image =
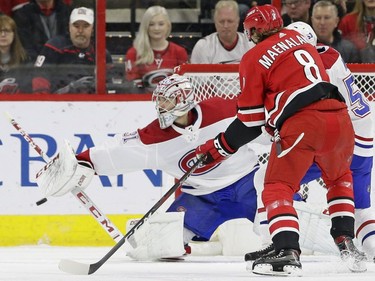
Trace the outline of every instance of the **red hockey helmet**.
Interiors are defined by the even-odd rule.
[[[279,29],[283,27],[283,21],[281,16],[276,7],[267,4],[260,6],[256,6],[250,9],[244,21],[244,31],[248,38],[250,40],[254,41],[252,36],[255,31],[258,35],[266,34],[273,30]],[[258,43],[257,41],[253,43]]]

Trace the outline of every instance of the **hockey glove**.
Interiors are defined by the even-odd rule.
[[[47,197],[52,196],[56,197],[61,196],[69,192],[76,187],[83,189],[85,189],[91,181],[95,173],[90,163],[85,161],[78,161],[75,156],[74,152],[69,143],[66,140],[65,145],[58,155],[43,167],[36,175],[36,181],[42,192]]]
[[[233,149],[227,144],[227,143],[224,137],[224,133],[220,133],[215,139],[208,140],[205,144],[198,146],[195,151],[197,159],[203,159],[202,163],[207,165],[208,164],[216,165],[217,164],[221,162],[237,151]]]

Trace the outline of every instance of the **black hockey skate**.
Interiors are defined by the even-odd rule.
[[[274,246],[272,242],[271,244],[266,247],[254,252],[246,253],[244,257],[245,261],[253,261],[259,258],[266,256],[270,254],[274,254],[275,252]]]
[[[349,269],[353,272],[363,272],[367,270],[366,265],[367,258],[365,253],[358,250],[356,246],[354,244],[352,239],[348,236],[340,236],[335,239],[335,242],[338,247],[340,252],[340,256],[342,260]]]
[[[260,258],[254,261],[252,267],[252,272],[256,274],[264,275],[285,276],[302,276],[302,266],[300,262],[300,254],[298,250],[292,249],[282,249],[278,254],[274,253]]]

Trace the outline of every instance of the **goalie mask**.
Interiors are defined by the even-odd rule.
[[[178,117],[182,116],[196,106],[196,103],[194,99],[194,94],[192,86],[188,78],[186,78],[177,74],[173,74],[159,82],[156,88],[153,92],[152,100],[156,103],[156,109],[158,116],[159,123],[161,128],[164,129],[172,125],[173,123]]]
[[[294,30],[298,32],[306,38],[308,43],[309,43],[315,47],[316,45],[317,47],[317,38],[316,34],[313,29],[309,24],[300,21],[298,22],[292,23],[287,26],[286,28],[290,30]]]

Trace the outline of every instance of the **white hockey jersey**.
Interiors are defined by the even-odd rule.
[[[195,152],[196,147],[215,137],[226,129],[235,117],[237,112],[235,100],[225,100],[218,98],[214,98],[202,102],[193,109],[197,119],[193,125],[183,128],[173,125],[165,129],[161,129],[156,119],[144,128],[131,133],[116,135],[113,140],[102,145],[94,147],[89,150],[91,160],[97,173],[101,175],[115,175],[145,169],[159,169],[176,178],[180,178],[196,161]],[[204,195],[226,187],[235,182],[255,169],[257,162],[257,154],[247,146],[242,146],[239,151],[218,165],[208,165],[198,168],[184,183],[190,187],[181,190],[194,195]]]
[[[355,83],[354,77],[344,62],[340,54],[333,48],[326,46],[316,46],[321,57],[330,79],[330,82],[338,87],[339,91],[343,96],[346,102],[353,125],[355,133],[355,141],[354,154],[363,157],[371,157],[374,155],[373,144],[374,131],[370,105],[366,98]]]
[[[239,63],[242,57],[248,50],[254,46],[254,44],[248,40],[246,36],[242,33],[238,33],[238,41],[236,45],[233,49],[229,50],[225,49],[220,41],[218,37],[217,32],[215,32],[197,41],[192,51],[190,62],[193,64],[232,64]]]

